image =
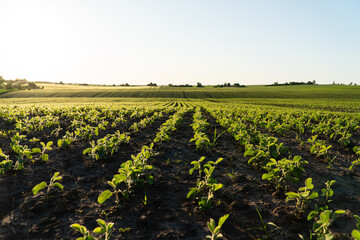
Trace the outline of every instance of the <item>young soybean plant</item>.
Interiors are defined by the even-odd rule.
[[[0,162],[0,175],[3,174],[9,170],[10,170],[13,163],[13,161],[9,159],[9,156],[3,153],[1,148],[0,151],[0,157],[2,157],[6,159]]]
[[[99,238],[94,237],[91,233],[86,227],[81,225],[77,223],[71,225],[70,227],[79,232],[84,235],[82,236],[84,237],[77,238],[77,240],[109,240],[112,234],[114,224],[113,222],[107,223],[101,219],[97,219],[97,222],[100,227],[95,228],[92,232],[96,234],[100,234],[104,235],[104,238],[101,237]],[[128,230],[130,229],[126,229],[124,230]]]
[[[60,174],[59,172],[55,172],[53,176],[50,180],[50,181],[49,185],[44,181],[36,185],[32,190],[33,194],[35,195],[40,191],[46,188],[47,186],[47,190],[46,195],[47,196],[50,190],[55,187],[59,188],[62,192],[63,190],[64,186],[56,181],[58,181],[62,179],[62,177],[58,175]]]
[[[286,202],[291,201],[296,201],[296,216],[299,217],[299,216],[303,211],[304,206],[311,200],[316,198],[318,197],[318,193],[314,191],[310,192],[313,190],[314,186],[312,183],[312,178],[309,178],[305,180],[305,186],[300,188],[299,189],[297,193],[293,192],[287,192]]]
[[[346,212],[343,210],[338,210],[334,212],[333,210],[328,210],[328,209],[321,212],[320,212],[318,216],[314,216],[315,220],[313,224],[313,231],[311,235],[318,237],[315,239],[322,240],[330,240],[334,238],[334,236],[330,230],[329,227],[338,215],[343,214]]]
[[[337,181],[333,180],[328,180],[325,184],[326,188],[322,188],[321,190],[322,192],[322,196],[325,196],[325,200],[326,204],[332,201],[331,199],[330,201],[330,197],[332,197],[334,193],[333,189],[331,189],[331,186]]]
[[[212,234],[213,235],[208,235],[207,234],[206,239],[216,240],[222,238],[223,236],[220,232],[220,230],[222,226],[229,216],[229,214],[227,214],[225,215],[219,219],[218,224],[216,227],[215,222],[211,217],[209,222],[207,222],[208,228]]]
[[[186,198],[189,198],[194,195],[198,198],[198,204],[201,209],[207,210],[212,208],[212,200],[214,196],[214,192],[218,190],[223,187],[223,184],[217,182],[217,180],[212,177],[212,173],[213,173],[217,164],[221,162],[224,159],[222,158],[217,159],[216,162],[209,161],[201,167],[201,163],[204,161],[205,157],[202,157],[197,161],[190,162],[195,166],[189,170],[189,174],[192,175],[194,171],[198,169],[199,175],[197,180],[196,187],[192,187],[188,193]],[[207,196],[198,197],[198,195],[206,191],[208,191]],[[202,173],[205,172],[205,176],[202,179]]]
[[[248,230],[260,230],[264,232],[265,234],[266,239],[271,239],[270,236],[273,231],[280,229],[275,223],[271,222],[265,222],[262,217],[262,216],[259,211],[257,207],[256,206],[256,210],[260,219],[261,225],[260,227],[249,228]],[[273,229],[269,229],[268,226],[271,226],[275,228]],[[263,239],[262,237],[261,239]]]
[[[48,150],[52,150],[52,147],[50,147],[54,144],[53,143],[54,142],[50,141],[46,144],[44,142],[40,142],[41,146],[42,144],[42,149],[38,148],[37,148],[32,149],[33,154],[34,153],[38,153],[36,152],[40,153],[40,157],[41,161],[46,162],[49,158],[48,154],[44,153]]]

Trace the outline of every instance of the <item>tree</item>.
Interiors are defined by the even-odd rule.
[[[203,87],[203,85],[199,82],[197,82],[197,87]]]

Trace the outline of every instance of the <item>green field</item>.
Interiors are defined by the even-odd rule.
[[[11,98],[66,97],[111,98],[182,98],[186,99],[191,98],[201,99],[206,98],[283,98],[332,99],[352,99],[356,100],[360,99],[360,86],[332,85],[300,86],[248,86],[244,88],[215,88],[211,86],[200,88],[195,87],[191,88],[149,87],[145,87],[137,86],[133,87],[105,86],[91,86],[71,85],[49,84],[37,84],[44,87],[44,89],[5,92],[0,95],[1,98]]]

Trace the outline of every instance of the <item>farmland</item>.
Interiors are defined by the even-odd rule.
[[[209,86],[199,88],[195,87],[188,88],[159,86],[160,87],[128,86],[130,87],[116,86],[112,86],[92,85],[88,86],[72,84],[73,85],[65,84],[66,85],[57,84],[37,83],[41,87],[45,89],[35,89],[28,91],[11,91],[0,94],[0,98],[39,98],[43,97],[50,98],[72,98],[76,97],[87,98],[169,98],[196,99],[213,98],[217,99],[222,98],[240,98],[244,99],[249,98],[277,98],[285,99],[292,98],[301,99],[305,98],[310,99],[334,99],[339,100],[344,99],[349,99],[360,100],[360,86],[336,85],[296,86],[247,86],[243,88],[216,88]]]
[[[299,234],[305,238],[322,239],[333,236],[337,239],[352,239],[351,232],[355,237],[360,201],[360,137],[359,90],[358,86],[269,87],[215,90],[211,88],[189,90],[162,88],[115,90],[103,87],[89,91],[70,88],[54,94],[56,86],[46,91],[39,90],[10,92],[1,95],[0,120],[1,163],[0,168],[0,239],[74,239],[90,233],[97,238],[111,231],[111,239],[203,239],[212,232],[211,218],[217,226],[219,218],[229,215],[220,228],[223,239],[300,239]],[[148,98],[133,98],[140,93]],[[82,225],[91,232],[84,233]]]

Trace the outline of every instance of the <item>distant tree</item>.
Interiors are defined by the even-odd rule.
[[[38,89],[41,87],[37,86],[34,82],[29,82],[27,88],[30,89]]]
[[[197,87],[203,87],[203,85],[199,82],[197,82]]]
[[[146,85],[148,86],[157,86],[157,84],[155,83],[150,82],[150,83]]]
[[[313,81],[313,85],[316,85],[316,81],[314,79]]]
[[[334,80],[332,84],[333,85],[335,85],[336,84]]]
[[[13,86],[11,82],[9,82],[5,85],[5,89],[10,90],[8,89],[13,89]]]
[[[65,84],[61,81],[58,83],[62,85]]]

